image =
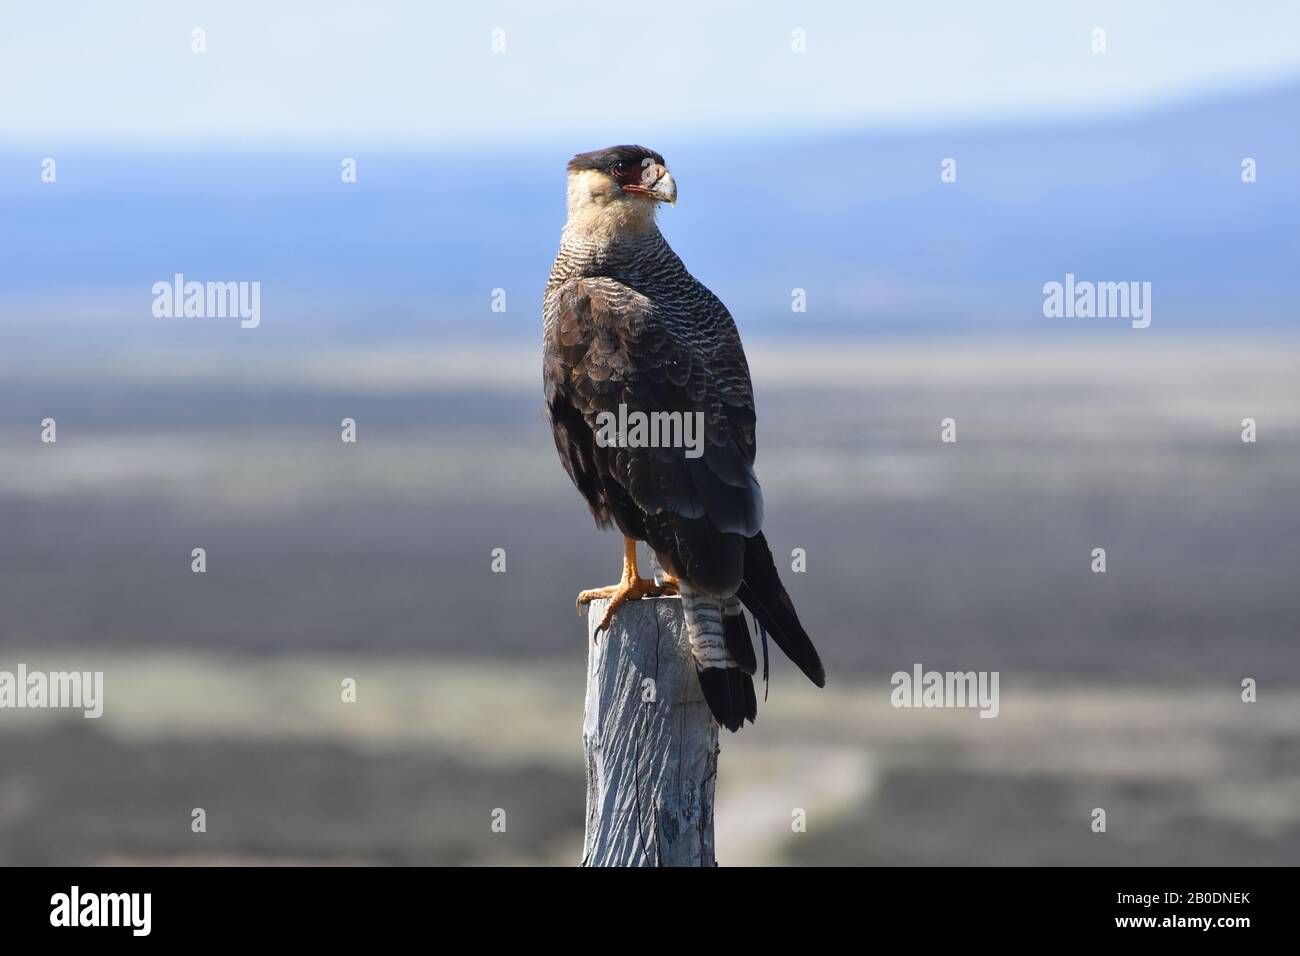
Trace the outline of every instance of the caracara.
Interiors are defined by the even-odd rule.
[[[600,634],[624,600],[680,593],[694,661],[705,698],[718,723],[733,731],[756,717],[757,703],[752,677],[758,664],[741,606],[815,684],[824,686],[824,668],[779,578],[763,529],[763,499],[754,471],[756,418],[747,362],[735,323],[723,303],[688,272],[656,226],[656,209],[662,203],[676,203],[676,185],[660,153],[638,146],[619,146],[577,155],[568,163],[567,220],[544,297],[544,384],[547,409],[561,461],[602,529],[615,524],[624,536],[623,569],[618,585],[580,592],[579,604],[606,597],[610,604],[595,633]],[[636,420],[678,426],[675,436],[690,435],[692,422],[702,426],[692,447],[625,433],[624,422]],[[663,584],[640,578],[636,562],[638,541],[648,543],[664,571]]]

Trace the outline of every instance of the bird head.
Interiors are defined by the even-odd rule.
[[[622,145],[575,155],[568,163],[568,197],[570,218],[594,215],[603,220],[613,219],[623,226],[634,226],[645,221],[653,222],[655,208],[661,203],[675,204],[677,193],[675,181],[667,169],[661,154],[641,146]]]

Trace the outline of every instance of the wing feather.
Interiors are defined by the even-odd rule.
[[[660,304],[613,278],[598,277],[570,280],[548,298],[544,372],[548,408],[559,453],[571,478],[586,498],[598,522],[646,533],[647,519],[684,563],[732,562],[735,548],[712,540],[717,535],[754,536],[762,526],[762,496],[754,471],[754,413],[748,371],[735,326],[722,304],[710,295],[705,314],[685,314],[680,304]],[[703,412],[705,447],[701,458],[687,458],[682,448],[602,448],[595,440],[600,412],[618,413],[620,403],[630,412]],[[731,568],[718,576],[729,581]],[[702,521],[709,528],[691,528]]]

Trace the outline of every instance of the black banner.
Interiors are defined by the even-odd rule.
[[[7,940],[76,935],[79,942],[149,939],[171,942],[276,941],[335,943],[348,939],[369,942],[443,932],[473,924],[492,935],[578,929],[578,922],[626,908],[629,921],[671,917],[694,923],[708,913],[737,919],[873,933],[915,932],[917,941],[1106,937],[1180,941],[1197,936],[1227,943],[1266,928],[1280,929],[1294,874],[1286,869],[739,869],[595,872],[576,869],[145,868],[132,869],[4,869],[4,932]],[[666,894],[679,902],[667,906],[642,894]],[[614,896],[591,907],[591,896]]]

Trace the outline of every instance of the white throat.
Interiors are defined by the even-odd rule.
[[[649,197],[626,195],[606,176],[592,170],[580,170],[569,174],[567,196],[568,217],[564,232],[574,238],[581,238],[604,244],[617,236],[643,236],[657,233],[656,214],[656,203]]]

